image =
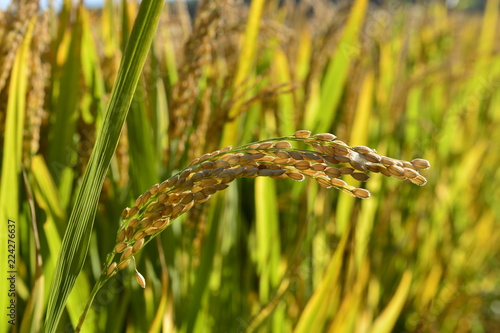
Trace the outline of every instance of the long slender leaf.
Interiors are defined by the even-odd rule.
[[[308,125],[316,131],[322,132],[327,131],[332,125],[333,120],[335,119],[336,109],[340,101],[351,63],[357,56],[359,47],[357,43],[368,5],[368,0],[356,0],[353,4],[350,15],[337,49],[331,59],[325,74],[325,78],[321,88],[321,98],[320,103],[314,113],[308,116],[315,122]]]
[[[163,3],[163,1],[153,0],[146,0],[141,3],[140,9],[124,54],[116,82],[107,108],[103,125],[98,137],[87,168],[84,174],[81,187],[72,211],[59,256],[55,274],[51,285],[52,293],[49,301],[44,330],[52,333],[56,328],[70,292],[83,265],[86,256],[100,191],[110,162],[117,145],[122,128],[154,34],[156,30]]]
[[[0,261],[0,266],[3,276],[0,280],[0,290],[9,291],[12,280],[7,279],[17,270],[17,266],[8,265],[14,262],[18,263],[15,259],[18,255],[18,233],[21,227],[19,217],[19,194],[22,188],[19,184],[22,184],[20,177],[21,172],[23,145],[23,133],[25,114],[27,83],[27,69],[25,65],[29,54],[29,47],[32,36],[35,19],[33,18],[28,25],[28,29],[22,40],[22,44],[16,53],[10,79],[9,96],[7,107],[2,165],[0,184],[0,222],[3,226],[0,235],[2,246],[0,250],[3,260]],[[0,321],[0,332],[7,332],[11,327],[20,323],[15,313],[12,318],[10,309],[8,319]],[[11,297],[6,297],[7,291],[0,299],[1,309],[8,309],[12,306]],[[32,227],[28,225],[22,225],[23,229],[28,230]],[[7,252],[10,248],[14,252]],[[9,262],[10,258],[15,260]],[[10,235],[15,235],[11,239]]]
[[[252,2],[244,37],[242,49],[240,56],[239,56],[237,68],[233,83],[233,88],[237,95],[242,92],[242,89],[246,80],[249,80],[253,77],[252,72],[252,68],[255,64],[253,60],[255,55],[257,52],[257,39],[265,0],[257,0]],[[227,124],[224,129],[224,133],[223,144],[226,145],[232,144],[236,141],[236,137],[239,121],[234,121]],[[240,111],[245,95],[243,97],[236,101],[229,112],[229,117],[233,118],[237,116]]]
[[[395,323],[400,313],[408,294],[412,279],[412,274],[410,270],[406,270],[403,275],[400,282],[398,287],[393,297],[387,306],[380,315],[375,321],[370,332],[373,333],[387,333],[392,332]]]

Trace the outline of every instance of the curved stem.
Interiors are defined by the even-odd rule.
[[[104,274],[101,274],[101,276],[94,286],[91,292],[87,301],[87,303],[83,312],[80,318],[77,326],[75,330],[75,332],[80,332],[83,324],[85,320],[87,314],[90,308],[97,293],[109,278],[109,277]]]
[[[115,273],[108,276],[107,273],[107,269],[110,265],[114,257],[115,253],[114,251],[108,254],[103,270],[100,277],[96,282],[88,298],[87,303],[81,316],[80,317],[78,324],[74,332],[80,332],[84,322],[87,314],[90,308],[97,293],[101,288]]]

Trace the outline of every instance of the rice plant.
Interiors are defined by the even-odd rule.
[[[498,169],[500,61],[498,43],[498,0],[488,0],[482,12],[447,8],[443,3],[416,4],[388,1],[377,4],[364,0],[350,2],[201,0],[193,14],[184,2],[106,2],[97,11],[66,0],[42,9],[36,0],[15,1],[0,14],[0,123],[1,133],[0,218],[7,227],[1,231],[1,307],[7,310],[0,331],[41,332],[71,331],[98,332],[493,332],[499,330],[499,248]],[[8,296],[14,270],[16,298]],[[8,254],[15,255],[14,268],[9,268]]]

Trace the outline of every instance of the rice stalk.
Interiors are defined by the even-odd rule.
[[[38,9],[38,1],[29,1],[23,2],[21,1],[17,3],[17,9],[12,6],[9,8],[12,13],[10,13],[7,26],[5,27],[8,32],[3,34],[1,42],[0,53],[0,91],[2,91],[5,86],[8,77],[14,61],[15,55],[22,40],[25,35],[30,21],[29,18],[33,17]]]
[[[223,5],[223,1],[201,1],[198,6],[198,12],[193,31],[184,46],[184,52],[186,58],[180,68],[179,73],[179,79],[172,88],[172,100],[169,110],[169,132],[170,140],[175,139],[179,139],[177,146],[177,154],[182,154],[189,135],[188,129],[192,127],[193,119],[196,114],[193,110],[197,104],[198,87],[199,81],[203,74],[203,71],[211,61],[212,46],[220,20]]]
[[[50,71],[50,65],[45,59],[46,54],[50,43],[48,27],[49,20],[48,11],[38,15],[34,34],[39,37],[32,41],[32,50],[29,61],[30,62],[31,76],[29,82],[30,88],[27,94],[27,105],[26,114],[27,120],[25,124],[24,141],[24,165],[30,165],[31,157],[35,155],[38,151],[40,146],[40,133],[42,125],[48,118],[48,113],[44,110],[45,92],[49,82],[48,79]]]

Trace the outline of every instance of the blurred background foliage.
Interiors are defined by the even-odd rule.
[[[444,2],[354,1],[262,1],[215,0],[199,2],[195,18],[190,15],[184,2],[167,3],[102,192],[87,259],[68,302],[58,331],[72,331],[105,259],[114,244],[121,211],[148,188],[186,166],[191,159],[229,144],[235,146],[264,138],[288,135],[299,129],[333,133],[352,145],[367,145],[386,155],[407,159],[423,156],[433,165],[426,173],[429,183],[423,188],[375,175],[366,185],[373,197],[363,201],[308,181],[238,180],[229,189],[184,215],[143,251],[136,261],[148,284],[144,291],[137,284],[131,267],[118,274],[98,294],[82,331],[92,332],[500,332],[500,220],[499,191],[500,88],[499,0],[487,0],[482,11],[468,12],[447,8]],[[101,9],[91,10],[64,0],[60,11],[39,9],[36,1],[17,1],[0,14],[0,76],[1,218],[17,220],[18,324],[13,330],[37,332],[44,317],[55,263],[75,195],[102,122],[103,114],[139,4],[133,1],[106,1]],[[33,220],[20,168],[25,168],[36,214]],[[12,329],[2,320],[1,332]]]

